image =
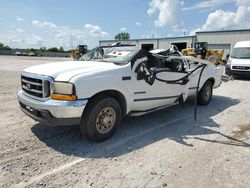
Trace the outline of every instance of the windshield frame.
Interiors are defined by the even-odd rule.
[[[138,52],[140,50],[137,46],[133,45],[118,45],[112,46],[113,45],[109,46],[98,46],[89,51],[80,57],[79,61],[94,61],[103,62],[112,63],[120,65],[128,64]],[[122,51],[121,49],[123,48],[124,46],[124,51],[131,51],[131,55],[130,53],[129,58],[123,61],[109,61],[104,59],[108,59],[108,57],[104,58],[103,57],[108,54],[104,54],[104,49],[108,49],[108,48],[112,49],[110,51],[111,53],[113,48],[115,49],[116,48],[120,49],[117,51]],[[100,56],[101,58],[88,57],[90,56],[94,56],[93,53],[99,53],[103,56]],[[130,48],[131,46],[131,49],[127,49]],[[83,58],[87,57],[86,58],[86,59]]]

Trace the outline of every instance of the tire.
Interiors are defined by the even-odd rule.
[[[81,134],[92,141],[99,142],[103,141],[111,137],[116,130],[120,123],[121,117],[121,109],[120,105],[114,98],[108,97],[102,97],[100,98],[96,98],[88,105],[86,110],[83,114],[82,119],[80,126]]]
[[[213,85],[211,81],[207,80],[204,84],[202,88],[199,92],[197,97],[197,101],[199,105],[208,105],[211,100],[213,92]]]

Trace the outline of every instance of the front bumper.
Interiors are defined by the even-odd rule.
[[[63,101],[48,99],[44,101],[33,99],[25,95],[24,91],[19,91],[17,94],[18,100],[20,104],[21,108],[22,111],[27,115],[33,119],[37,121],[41,122],[45,124],[54,126],[61,125],[73,125],[80,124],[82,114],[85,107],[88,101],[88,100],[65,101]]]
[[[234,75],[238,76],[236,75],[241,76],[250,76],[250,71],[246,70],[237,70],[239,69],[235,70],[237,69],[232,69],[230,65],[226,65],[225,71],[227,75],[231,76],[232,75],[233,76]]]

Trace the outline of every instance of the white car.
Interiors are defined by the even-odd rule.
[[[212,95],[212,90],[220,85],[223,70],[221,66],[216,66],[210,62],[192,57],[184,57],[170,50],[168,56],[163,56],[145,51],[134,46],[117,44],[112,46],[100,46],[90,51],[81,57],[79,61],[62,62],[38,65],[22,70],[21,77],[22,90],[18,92],[18,98],[23,112],[32,118],[45,124],[56,126],[57,125],[71,125],[80,124],[80,132],[89,139],[96,141],[102,141],[108,138],[113,134],[120,123],[122,117],[128,115],[141,115],[164,107],[186,101],[188,96],[196,94],[197,85],[199,85],[197,99],[199,104],[206,105],[210,102]]]
[[[22,53],[18,51],[17,52],[16,50],[15,55],[18,56],[22,55]]]

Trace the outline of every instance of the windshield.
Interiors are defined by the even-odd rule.
[[[79,60],[82,61],[99,61],[104,62],[121,63],[125,63],[129,62],[134,55],[139,51],[138,47],[132,46],[99,46],[101,47],[97,47],[83,55]]]
[[[231,58],[246,59],[250,59],[250,48],[234,48],[231,55]]]

